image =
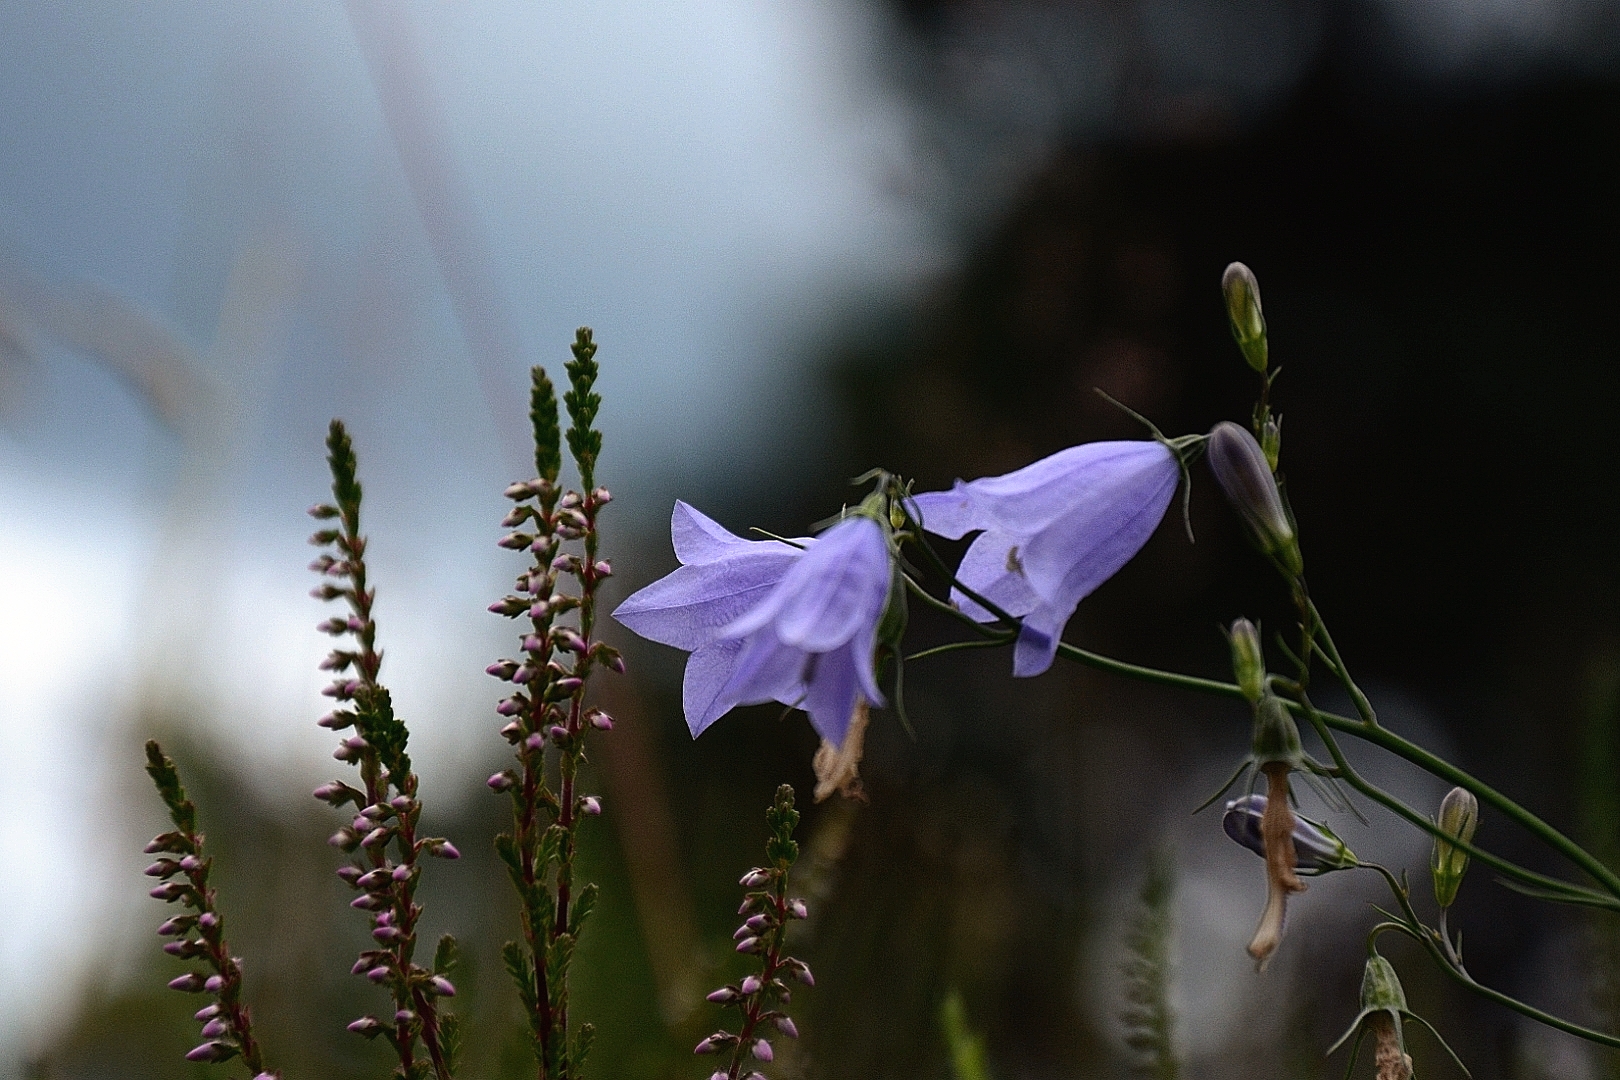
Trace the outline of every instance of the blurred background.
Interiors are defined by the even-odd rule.
[[[1315,594],[1386,721],[1529,804],[1610,859],[1620,858],[1620,397],[1620,6],[1606,0],[788,0],[189,3],[0,3],[0,880],[0,1078],[195,1077],[193,1002],[169,991],[139,848],[163,823],[138,747],[157,735],[179,758],[217,853],[224,905],[269,1058],[290,1077],[382,1077],[386,1056],[341,1029],[376,997],[347,967],[367,937],[333,871],[332,812],[306,792],[344,770],[329,758],[303,510],[327,490],[320,438],[335,414],[356,433],[388,683],[412,734],[430,825],[467,854],[427,875],[427,928],[463,939],[468,1077],[527,1075],[519,1016],[495,953],[517,922],[488,843],[507,810],[480,783],[504,759],[485,664],[513,650],[508,624],[486,613],[521,561],[496,548],[504,484],[525,474],[522,384],[530,363],[559,370],[575,325],[597,330],[617,596],[671,569],[666,515],[680,496],[732,527],[799,533],[852,495],[846,479],[880,463],[931,487],[1013,468],[1077,441],[1139,434],[1090,390],[1100,386],[1176,435],[1247,415],[1255,387],[1228,335],[1217,282],[1227,261],[1248,261],[1264,288],[1289,478]],[[783,1077],[952,1077],[941,1006],[952,999],[997,1078],[1129,1076],[1120,970],[1150,865],[1170,868],[1171,1002],[1185,1076],[1273,1078],[1342,1075],[1320,1053],[1351,1018],[1375,883],[1344,874],[1312,884],[1276,963],[1257,976],[1242,953],[1265,896],[1260,861],[1223,838],[1216,812],[1189,816],[1247,750],[1243,710],[1072,669],[1013,683],[1005,653],[919,661],[906,678],[915,740],[876,713],[862,769],[869,801],[806,807],[804,885],[816,913],[796,947],[818,978],[794,1003],[804,1039],[778,1052]],[[801,716],[743,709],[692,743],[679,716],[680,654],[621,636],[632,671],[600,692],[620,721],[594,762],[609,812],[586,832],[588,868],[605,890],[576,968],[578,1011],[598,1024],[593,1076],[703,1076],[688,1048],[720,1020],[701,995],[739,970],[729,947],[738,873],[757,861],[770,791],[786,780],[808,795],[815,738]],[[1218,676],[1227,664],[1218,627],[1240,613],[1282,627],[1287,600],[1195,469],[1192,544],[1172,525],[1079,610],[1071,639],[1134,660]],[[1475,868],[1456,910],[1476,978],[1601,1027],[1620,1029],[1620,928],[1522,899]],[[1465,996],[1392,942],[1409,996],[1481,1078],[1620,1077],[1620,1061]],[[1375,814],[1334,821],[1358,854],[1423,873],[1428,845]],[[1364,753],[1367,773],[1422,806],[1439,804],[1440,786]],[[1567,871],[1487,813],[1480,841],[1542,870]],[[1454,1075],[1420,1033],[1412,1046],[1424,1075]],[[946,641],[950,628],[917,617],[913,641]]]

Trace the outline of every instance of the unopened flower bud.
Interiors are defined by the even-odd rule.
[[[229,1033],[229,1024],[225,1018],[216,1016],[203,1026],[200,1033],[205,1039],[211,1039]]]
[[[793,918],[802,920],[808,918],[808,913],[807,906],[804,900],[800,899],[792,899],[788,905],[788,914]]]
[[[430,979],[428,984],[437,995],[444,997],[454,997],[457,989],[449,979],[441,975],[435,975]]]
[[[1255,625],[1246,618],[1239,618],[1232,623],[1228,633],[1235,679],[1245,698],[1252,704],[1258,704],[1265,689],[1266,672],[1261,643]]]
[[[1222,284],[1233,335],[1250,367],[1258,373],[1265,373],[1268,363],[1268,351],[1266,327],[1262,312],[1258,282],[1251,270],[1240,261],[1230,264],[1223,275]]]
[[[448,860],[458,860],[461,856],[459,850],[453,843],[447,840],[441,841],[430,841],[426,849],[431,855]]]
[[[771,920],[769,916],[763,913],[754,915],[747,919],[744,925],[745,930],[756,933],[760,932],[770,925]]]
[[[1469,857],[1465,851],[1436,837],[1431,858],[1431,870],[1437,904],[1443,908],[1449,907],[1455,900],[1462,879],[1467,869]],[[1471,792],[1459,787],[1451,789],[1442,802],[1437,821],[1438,826],[1449,836],[1471,843],[1479,821],[1479,808],[1477,799]]]
[[[236,1054],[236,1048],[227,1043],[216,1041],[209,1041],[198,1046],[189,1051],[185,1056],[188,1061],[197,1062],[220,1062],[228,1059]]]
[[[503,792],[512,788],[516,783],[516,777],[508,770],[492,774],[485,783],[495,792]]]
[[[761,946],[761,941],[759,937],[755,936],[748,936],[739,941],[735,950],[736,952],[746,954],[758,952]]]
[[[370,969],[366,973],[366,978],[374,983],[380,983],[385,981],[391,977],[392,973],[391,969],[384,965],[379,965]]]
[[[740,886],[744,888],[758,888],[764,886],[771,880],[769,872],[762,868],[755,868],[746,873],[739,881]]]
[[[217,974],[208,977],[205,981],[204,986],[204,990],[209,993],[217,994],[225,987],[225,980],[223,976]]]
[[[739,995],[737,990],[727,985],[714,991],[705,996],[707,1001],[717,1004],[726,1004],[736,1000]]]
[[[223,1010],[221,1005],[216,1002],[203,1007],[194,1014],[194,1019],[200,1022],[209,1020],[214,1017],[218,1016]]]
[[[169,859],[160,859],[146,868],[144,872],[146,876],[158,877],[166,879],[179,872],[181,868],[179,862]]]
[[[586,796],[580,800],[580,808],[582,813],[592,816],[599,816],[602,812],[602,805],[599,798],[595,796]]]
[[[519,668],[518,664],[511,660],[503,660],[490,665],[486,669],[487,674],[505,681],[512,681]]]
[[[1354,854],[1328,827],[1297,816],[1292,832],[1296,869],[1316,873],[1349,868],[1359,865]],[[1267,803],[1267,796],[1255,793],[1227,803],[1223,823],[1224,830],[1230,838],[1260,856],[1265,857],[1262,824]]]
[[[214,912],[208,911],[199,915],[197,924],[205,933],[214,929],[219,925],[219,918]]]
[[[206,980],[202,975],[191,971],[168,982],[168,988],[178,991],[192,993],[203,992]]]
[[[417,1018],[417,1014],[412,1009],[397,1009],[394,1019],[397,1025],[402,1027],[407,1026],[415,1022]]]
[[[170,880],[150,890],[149,894],[152,898],[167,902],[172,902],[179,899],[189,891],[189,887],[184,881]]]
[[[177,916],[167,920],[159,926],[157,933],[161,936],[175,936],[183,934],[196,922],[192,916]]]
[[[1261,446],[1245,428],[1224,420],[1212,429],[1207,443],[1209,463],[1221,488],[1263,551],[1275,558],[1291,573],[1298,575],[1304,568],[1294,528],[1284,509],[1274,476]]]
[[[740,990],[743,995],[752,995],[758,993],[762,987],[761,979],[756,975],[751,974],[745,978],[740,985]]]
[[[373,1016],[368,1015],[355,1020],[346,1026],[349,1031],[369,1038],[374,1037],[381,1032],[383,1026],[380,1020]]]
[[[590,723],[593,728],[604,731],[611,731],[614,726],[613,718],[608,714],[599,710],[592,710],[588,717]]]
[[[751,1049],[751,1053],[756,1059],[767,1062],[772,1061],[774,1056],[772,1048],[768,1040],[762,1039],[756,1039]]]
[[[796,1026],[791,1018],[785,1015],[780,1015],[775,1020],[775,1024],[780,1032],[790,1038],[798,1039],[799,1035]]]

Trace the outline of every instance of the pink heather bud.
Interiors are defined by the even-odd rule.
[[[517,743],[522,737],[522,727],[517,721],[511,721],[502,728],[499,733],[507,741],[512,744]]]
[[[404,935],[397,927],[389,926],[378,926],[371,932],[371,936],[380,943],[390,943],[401,939]]]
[[[223,976],[217,974],[208,977],[205,981],[204,986],[205,991],[212,994],[218,994],[225,986],[225,980]]]
[[[187,893],[189,887],[184,882],[171,880],[150,890],[149,894],[152,898],[167,902],[173,902]]]
[[[549,604],[545,601],[539,601],[528,608],[528,616],[534,620],[542,620],[547,617],[549,610]]]
[[[739,987],[742,994],[750,996],[759,992],[762,986],[762,983],[759,977],[751,974],[744,979]]]
[[[765,1062],[769,1062],[773,1060],[774,1054],[770,1043],[764,1039],[757,1039],[751,1049],[752,1055],[757,1059]]]
[[[592,491],[591,496],[592,501],[598,506],[605,505],[611,502],[613,497],[609,489],[602,487],[598,487]]]
[[[379,867],[364,874],[356,883],[358,888],[368,891],[375,891],[391,882],[391,872],[389,868]]]
[[[368,831],[372,826],[371,821],[363,816],[356,816],[351,823],[351,827],[357,832],[363,832]]]
[[[614,720],[610,715],[600,710],[592,710],[588,715],[588,720],[592,727],[602,731],[612,731],[614,726]]]
[[[530,634],[524,637],[521,643],[521,648],[525,651],[531,653],[537,653],[545,651],[545,643],[540,635]]]
[[[371,822],[381,821],[391,814],[391,808],[380,804],[371,804],[361,809],[360,816]]]
[[[409,865],[401,864],[393,869],[391,873],[392,880],[396,882],[404,882],[411,878],[415,872],[415,868]]]
[[[755,929],[751,927],[746,922],[738,927],[734,934],[734,940],[738,940],[744,937],[758,933]]]
[[[771,921],[768,914],[757,914],[748,918],[744,925],[747,930],[757,933],[769,926]]]
[[[777,1027],[786,1037],[797,1039],[799,1036],[796,1026],[790,1017],[783,1015],[778,1017],[774,1020]]]
[[[179,863],[180,870],[191,874],[204,868],[203,860],[192,853],[182,857]]]
[[[456,993],[456,988],[450,980],[441,975],[435,975],[429,981],[428,985],[438,996],[453,997]]]
[[[796,959],[790,958],[783,965],[790,969],[791,973],[805,985],[810,987],[814,987],[814,979],[810,969],[805,963]]]
[[[577,632],[567,628],[559,628],[552,631],[552,638],[555,645],[561,649],[577,653],[582,653],[587,649],[584,640]]]
[[[560,743],[567,739],[569,735],[568,729],[560,725],[552,725],[549,730],[549,734],[552,739]]]
[[[559,509],[566,510],[577,508],[583,504],[583,496],[577,491],[568,491],[559,502]]]
[[[393,920],[393,912],[386,910],[375,916],[375,925],[380,926],[384,926],[391,925]]]
[[[526,664],[517,668],[511,677],[510,681],[519,684],[526,684],[532,681],[538,673],[536,669],[530,665]]]
[[[348,1031],[368,1037],[373,1037],[381,1031],[383,1026],[376,1017],[368,1015],[355,1020],[346,1026]]]
[[[167,920],[158,927],[157,932],[160,936],[177,936],[186,932],[195,920],[189,916],[177,916]]]
[[[595,576],[599,578],[606,578],[612,576],[612,570],[611,563],[607,560],[600,560],[594,564],[593,569]]]
[[[513,660],[503,660],[490,665],[486,669],[487,674],[505,681],[511,681],[518,670],[518,666]]]
[[[317,624],[316,629],[320,632],[335,636],[348,632],[348,626],[347,619],[341,616],[335,616]],[[332,563],[329,557],[324,560],[328,566]],[[312,564],[310,568],[315,569],[317,564]]]
[[[347,801],[347,795],[350,790],[348,786],[338,781],[331,781],[315,789],[312,794],[314,798],[337,805]]]
[[[582,679],[574,676],[566,676],[555,681],[552,685],[555,692],[565,696],[570,695],[577,691],[584,685]]]
[[[495,792],[503,792],[512,788],[516,783],[516,777],[508,770],[492,774],[485,783]]]
[[[217,1003],[212,1003],[198,1010],[194,1015],[194,1019],[200,1022],[208,1020],[218,1015],[223,1011],[222,1006]]]
[[[740,906],[737,913],[740,916],[748,914],[749,912],[757,909],[762,906],[762,897],[756,894],[745,897]]]
[[[600,799],[595,796],[586,796],[580,802],[580,808],[583,813],[592,816],[599,816],[602,811],[602,805]]]
[[[184,838],[178,833],[171,832],[159,835],[145,845],[142,853],[149,854],[155,854],[161,852],[168,852],[184,849],[177,846]]]
[[[417,1014],[412,1010],[408,1009],[401,1009],[396,1012],[394,1019],[396,1023],[401,1026],[406,1026],[415,1022],[417,1018]]]
[[[380,965],[370,969],[365,973],[368,980],[374,983],[380,983],[385,981],[391,977],[392,973],[390,968],[384,965]]]
[[[176,978],[168,983],[169,988],[178,991],[192,993],[202,992],[206,981],[203,976],[192,971]]]
[[[217,1062],[226,1060],[237,1052],[235,1048],[225,1043],[217,1041],[208,1041],[194,1048],[185,1055],[186,1059],[193,1062]]]
[[[340,531],[335,529],[323,529],[315,531],[307,540],[313,546],[321,546],[337,542],[341,537]]]
[[[388,906],[390,902],[388,897],[372,893],[364,893],[350,901],[350,907],[359,910],[376,911]]]
[[[339,513],[337,508],[328,504],[315,504],[308,509],[307,513],[313,518],[320,520],[328,520],[337,517]]]
[[[160,859],[146,868],[144,872],[146,876],[168,878],[179,872],[181,868],[177,861],[169,859]]]
[[[229,1033],[230,1026],[224,1017],[215,1017],[203,1026],[200,1033],[205,1039],[211,1039]]]
[[[604,661],[608,668],[618,674],[624,674],[626,670],[625,662],[621,654],[614,650],[604,655]]]
[[[754,936],[750,936],[740,940],[736,947],[736,952],[746,954],[758,952],[761,944],[760,939]]]
[[[461,857],[459,850],[452,842],[446,840],[441,842],[430,842],[427,851],[432,855],[449,860],[455,860]]]
[[[715,1033],[702,1040],[694,1049],[694,1055],[700,1055],[716,1053],[738,1041],[736,1036],[722,1030]]]
[[[351,886],[355,885],[363,872],[361,868],[351,865],[344,865],[337,869],[336,874],[344,881]]]
[[[390,826],[380,826],[365,835],[361,842],[361,846],[369,848],[384,844],[392,835],[394,831]]]
[[[351,726],[355,719],[354,714],[346,711],[334,711],[323,716],[317,722],[318,726],[332,730],[342,730]]]
[[[542,750],[546,741],[546,736],[539,732],[535,732],[530,734],[524,741],[524,745],[527,750],[532,752]]]
[[[487,610],[493,613],[507,617],[514,617],[520,614],[529,607],[528,601],[516,596],[509,595],[498,601],[489,605]]]
[[[529,481],[511,483],[504,491],[503,495],[510,500],[519,501],[531,497],[534,493],[531,489]]]
[[[497,541],[497,546],[509,550],[519,551],[530,547],[535,539],[534,535],[518,532],[508,534]]]
[[[501,521],[501,527],[510,529],[519,526],[531,516],[530,508],[520,506],[512,509]]]
[[[323,601],[331,601],[345,595],[345,591],[337,586],[327,583],[318,586],[310,590],[310,596],[315,599]]]
[[[709,1076],[709,1080],[729,1080],[729,1074],[723,1070],[719,1070]]]
[[[358,843],[358,836],[351,827],[345,826],[333,834],[328,840],[328,845],[347,851],[353,850]]]
[[[402,794],[396,796],[387,803],[394,810],[401,813],[409,811],[415,804],[414,799],[408,795]]]
[[[801,899],[791,899],[788,904],[787,911],[790,917],[796,919],[805,919],[809,916],[805,901]]]
[[[768,871],[762,868],[754,868],[744,875],[739,882],[740,886],[746,888],[758,888],[768,884],[771,879]]]
[[[738,998],[738,991],[730,986],[726,986],[718,989],[706,995],[706,1001],[717,1004],[725,1004],[734,1001]]]
[[[519,699],[514,697],[501,700],[496,707],[496,712],[500,715],[509,717],[518,715],[521,709],[521,705]]]
[[[219,924],[219,918],[214,912],[203,912],[198,919],[198,926],[205,932],[215,929]]]

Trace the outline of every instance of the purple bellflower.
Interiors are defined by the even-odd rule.
[[[956,574],[962,584],[1023,621],[1014,656],[1014,676],[1034,676],[1045,672],[1053,662],[1061,632],[1081,600],[1125,565],[1145,544],[1162,519],[1178,485],[1181,464],[1173,450],[1156,441],[1107,441],[1074,446],[1005,475],[958,483],[950,491],[919,494],[910,501],[926,530],[953,540],[979,530]],[[976,621],[991,622],[995,616],[955,588],[951,599]]]
[[[1296,816],[1292,833],[1296,870],[1317,874],[1359,865],[1354,855],[1328,827]],[[1266,855],[1262,825],[1268,801],[1267,796],[1253,793],[1227,803],[1222,826],[1231,839],[1262,857]]]
[[[822,738],[841,746],[858,701],[882,705],[873,665],[877,627],[886,605],[892,578],[887,541],[882,526],[867,516],[851,516],[800,547],[774,540],[751,541],[739,538],[685,503],[677,501],[672,517],[672,541],[682,567],[627,598],[613,613],[615,619],[645,638],[690,651],[683,688],[684,713],[694,738],[735,706],[773,701],[804,710]]]

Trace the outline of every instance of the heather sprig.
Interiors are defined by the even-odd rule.
[[[722,1028],[700,1042],[694,1052],[700,1055],[730,1052],[729,1068],[714,1071],[709,1080],[765,1080],[763,1073],[751,1070],[744,1079],[743,1069],[750,1059],[766,1064],[775,1058],[771,1043],[760,1031],[771,1029],[789,1038],[797,1038],[797,1029],[785,1010],[791,999],[790,979],[812,987],[815,981],[807,964],[782,952],[790,922],[808,917],[805,901],[787,896],[789,873],[798,855],[798,843],[792,838],[800,817],[794,805],[794,788],[785,784],[778,787],[773,804],[766,813],[770,835],[766,845],[767,864],[750,870],[739,882],[748,891],[738,913],[746,918],[735,933],[736,952],[760,957],[758,970],[707,995],[708,1001],[741,1011],[741,1024],[736,1034]]]
[[[590,329],[579,329],[566,368],[571,384],[563,399],[571,422],[565,436],[581,479],[581,491],[563,491],[559,483],[562,439],[556,393],[543,368],[532,369],[530,398],[537,476],[507,488],[513,507],[501,524],[512,531],[498,542],[502,548],[531,553],[532,563],[516,580],[514,592],[489,607],[492,613],[529,620],[520,642],[521,658],[502,659],[486,670],[514,687],[496,708],[508,721],[500,733],[515,749],[517,765],[490,777],[489,787],[512,797],[513,830],[496,837],[496,847],[518,892],[522,908],[523,942],[507,941],[502,955],[529,1019],[532,1048],[544,1080],[564,1080],[579,1073],[595,1030],[588,1022],[569,1030],[569,971],[575,946],[598,893],[592,882],[575,889],[574,864],[581,820],[602,813],[601,798],[580,791],[580,766],[585,762],[587,733],[611,730],[614,722],[604,711],[584,705],[589,679],[598,664],[623,672],[619,652],[594,638],[596,591],[613,569],[598,556],[597,516],[612,496],[594,482],[602,435],[592,427],[601,399],[592,388],[598,371]],[[548,748],[555,751],[555,789],[548,768]]]
[[[144,873],[162,880],[149,894],[168,903],[180,902],[187,912],[167,919],[157,931],[169,939],[163,950],[170,955],[207,964],[213,974],[191,971],[168,982],[171,988],[183,992],[208,994],[215,1000],[197,1011],[204,1041],[186,1054],[189,1061],[221,1063],[239,1056],[257,1080],[276,1080],[280,1073],[265,1070],[252,1030],[250,1012],[240,999],[242,976],[239,959],[230,955],[223,919],[217,909],[215,891],[208,882],[212,859],[203,853],[204,835],[197,831],[195,805],[187,798],[175,765],[155,740],[146,742],[147,769],[177,828],[153,838],[144,851],[160,856]]]
[[[422,906],[414,900],[423,854],[453,859],[460,853],[446,838],[417,836],[422,806],[406,749],[409,731],[393,711],[389,691],[378,680],[382,656],[376,645],[375,590],[367,584],[366,539],[360,532],[361,489],[352,442],[341,421],[332,421],[327,440],[333,502],[312,507],[311,517],[334,524],[320,528],[310,542],[327,549],[310,566],[326,580],[312,592],[318,600],[346,602],[350,612],[321,622],[320,631],[349,641],[332,650],[320,667],[335,673],[334,681],[322,692],[340,705],[318,722],[328,729],[356,731],[341,741],[333,757],[359,767],[361,789],[336,780],[317,788],[313,795],[339,809],[352,805],[357,815],[333,835],[329,843],[353,857],[337,873],[358,894],[350,906],[369,913],[376,947],[362,952],[351,970],[391,992],[394,1009],[387,1020],[368,1014],[350,1023],[348,1029],[368,1039],[384,1035],[397,1051],[399,1078],[450,1080],[459,1024],[439,1000],[454,995],[446,958],[454,956],[454,939],[442,939],[432,969],[413,961]]]

